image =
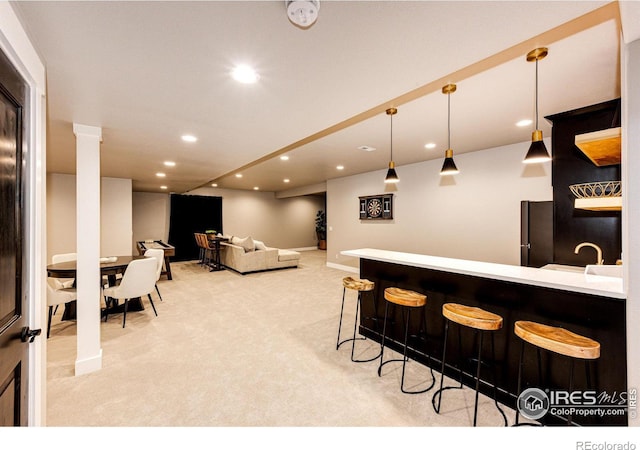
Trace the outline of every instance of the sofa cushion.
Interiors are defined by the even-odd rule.
[[[264,243],[264,242],[258,240],[254,240],[255,248],[255,250],[266,250],[267,247],[266,246]]]
[[[239,246],[243,248],[245,252],[251,252],[255,250],[255,244],[251,236],[249,236],[245,238],[235,238],[232,240],[232,244]]]
[[[278,252],[278,261],[289,261],[298,260],[300,257],[300,253],[295,251],[279,249]]]

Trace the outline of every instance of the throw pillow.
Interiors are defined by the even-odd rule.
[[[255,248],[255,250],[266,250],[267,247],[266,246],[264,243],[264,242],[258,240],[254,240]]]
[[[255,245],[253,239],[249,236],[243,239],[239,239],[237,244],[234,244],[240,246],[244,249],[245,253],[247,252],[251,252],[255,250]]]

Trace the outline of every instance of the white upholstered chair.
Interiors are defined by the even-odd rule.
[[[57,287],[57,279],[53,278],[47,278],[47,294],[48,314],[47,335],[47,339],[50,335],[51,324],[53,313],[54,313],[53,308],[59,305],[68,303],[77,299],[76,288],[61,288]]]
[[[75,261],[77,260],[77,253],[66,253],[64,254],[57,254],[52,256],[52,263],[55,264],[64,262]],[[72,288],[75,280],[72,278],[55,278],[53,284],[55,289]]]
[[[124,300],[123,329],[125,326],[129,299],[141,297],[147,295],[149,299],[155,315],[157,314],[151,295],[157,280],[157,262],[155,258],[145,258],[141,259],[133,260],[127,267],[119,285],[106,288],[103,291],[103,296],[115,299]],[[105,322],[109,314],[105,310]]]
[[[164,259],[164,251],[160,249],[149,249],[145,251],[144,256],[148,258],[151,257],[156,258],[157,262],[157,269],[155,289],[161,301],[162,299],[157,283],[161,276]]]

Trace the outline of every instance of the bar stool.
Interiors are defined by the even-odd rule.
[[[337,351],[341,345],[347,342],[352,342],[351,357],[351,361],[356,362],[369,362],[377,359],[380,355],[364,360],[358,360],[354,358],[355,346],[355,340],[366,340],[366,337],[357,337],[358,316],[363,292],[372,292],[371,296],[375,312],[377,310],[376,305],[375,298],[373,294],[375,283],[366,279],[359,279],[348,276],[348,277],[343,278],[343,291],[342,302],[336,348]],[[353,337],[340,341],[340,337],[342,324],[345,299],[347,289],[357,291],[356,311],[355,315]]]
[[[461,363],[459,368],[460,378],[460,386],[455,386],[443,387],[447,340],[450,321],[451,322],[474,329],[478,342],[478,351],[475,381],[475,397],[473,426],[475,427],[477,423],[477,415],[479,392],[479,388],[482,360],[483,337],[485,332],[501,330],[504,319],[500,316],[477,307],[473,307],[454,303],[445,303],[442,308],[442,313],[445,318],[445,329],[442,362],[440,387],[434,394],[432,401],[435,410],[439,415],[441,403],[442,391],[449,389],[463,389]],[[493,386],[494,392],[494,401],[496,406],[503,418],[506,426],[507,422],[506,416],[503,410],[499,406],[496,398],[495,373],[494,374]],[[494,333],[491,333],[491,346],[492,356],[495,360],[495,354]],[[436,407],[436,396],[438,401]]]
[[[517,393],[521,395],[521,383],[525,342],[530,344],[538,349],[538,363],[540,368],[540,348],[570,358],[569,396],[573,388],[573,382],[574,364],[576,359],[581,359],[585,361],[587,385],[590,385],[590,375],[587,363],[600,357],[600,344],[594,340],[574,333],[563,328],[527,321],[516,321],[514,325],[514,332],[522,341],[519,363]],[[515,425],[519,425],[519,405],[517,403]],[[570,413],[567,418],[567,425],[572,425],[572,416]]]
[[[432,383],[428,388],[418,391],[408,391],[404,389],[405,370],[407,358],[407,349],[411,311],[420,308],[423,320],[420,328],[415,336],[419,337],[421,330],[427,337],[427,329],[425,308],[427,296],[416,292],[395,287],[385,288],[384,297],[386,301],[382,340],[381,339],[380,362],[378,369],[378,376],[381,376],[382,366],[390,362],[402,361],[401,392],[408,394],[417,394],[426,392],[435,386],[435,378],[431,364],[431,359],[427,351],[428,363],[432,378]],[[402,308],[402,312],[406,317],[404,336],[404,350],[402,359],[392,359],[384,361],[384,351],[388,318],[388,312],[390,304],[394,306],[398,306]]]

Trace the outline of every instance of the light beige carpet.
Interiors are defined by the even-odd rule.
[[[377,361],[358,364],[350,362],[350,346],[345,344],[336,352],[335,347],[342,291],[342,277],[353,274],[326,267],[324,251],[303,251],[299,268],[242,275],[230,271],[210,272],[194,262],[172,264],[173,280],[158,282],[164,301],[153,295],[159,317],[154,316],[148,301],[144,299],[145,311],[128,313],[126,329],[121,328],[122,315],[114,315],[101,324],[103,357],[103,370],[81,376],[74,376],[76,327],[74,322],[60,322],[61,311],[55,316],[48,347],[47,422],[48,426],[271,427],[469,427],[472,422],[474,393],[469,389],[447,391],[440,415],[434,412],[431,402],[433,390],[416,396],[400,393],[401,363],[387,364],[382,377],[377,376]],[[491,400],[481,396],[479,426],[502,426],[502,421]],[[408,376],[410,387],[417,387],[431,376],[424,366],[410,362]],[[346,331],[352,330],[356,296],[348,293],[345,322]],[[358,341],[358,356],[374,355],[378,348],[369,341]],[[514,411],[506,410],[511,424]]]

